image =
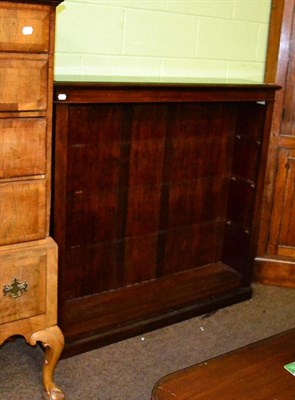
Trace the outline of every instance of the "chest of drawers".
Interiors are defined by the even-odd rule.
[[[20,334],[31,346],[39,342],[45,347],[45,362],[43,372],[43,381],[47,399],[64,399],[63,393],[53,383],[53,372],[62,350],[64,341],[63,336],[57,325],[57,246],[49,234],[51,170],[52,93],[55,14],[55,7],[61,1],[0,1],[0,185],[0,284],[1,288],[0,301],[0,345],[9,337]]]

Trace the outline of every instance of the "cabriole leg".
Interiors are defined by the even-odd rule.
[[[45,390],[45,396],[46,400],[60,400],[64,399],[64,395],[60,389],[56,387],[53,381],[53,373],[62,351],[64,346],[64,338],[62,333],[58,326],[56,326],[40,331],[36,332],[30,337],[29,344],[33,346],[38,342],[41,342],[45,349],[45,360],[43,370],[43,383]]]

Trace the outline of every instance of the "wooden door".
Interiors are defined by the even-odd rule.
[[[273,2],[266,73],[266,79],[268,83],[275,82],[281,85],[282,89],[277,93],[268,159],[268,169],[265,190],[259,248],[259,252],[256,261],[255,275],[258,280],[264,283],[295,287],[295,119],[294,115],[295,99],[295,90],[294,86],[295,76],[295,43],[295,0],[282,2],[277,0]]]

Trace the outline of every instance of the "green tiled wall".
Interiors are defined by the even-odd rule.
[[[130,80],[166,82],[205,79],[239,79],[263,82],[271,0],[84,0],[67,0],[57,8],[55,74],[57,79],[61,76],[76,76],[78,80],[91,76],[104,80]]]

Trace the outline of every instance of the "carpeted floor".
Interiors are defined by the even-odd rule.
[[[67,400],[149,400],[152,388],[160,377],[174,371],[286,330],[295,327],[295,289],[282,288],[253,284],[254,294],[252,299],[220,310],[212,314],[195,318],[127,340],[86,353],[60,361],[55,372],[55,383],[63,389]],[[0,350],[0,400],[42,400],[41,372],[43,361],[43,354],[40,348],[30,348],[21,338],[2,346]]]

